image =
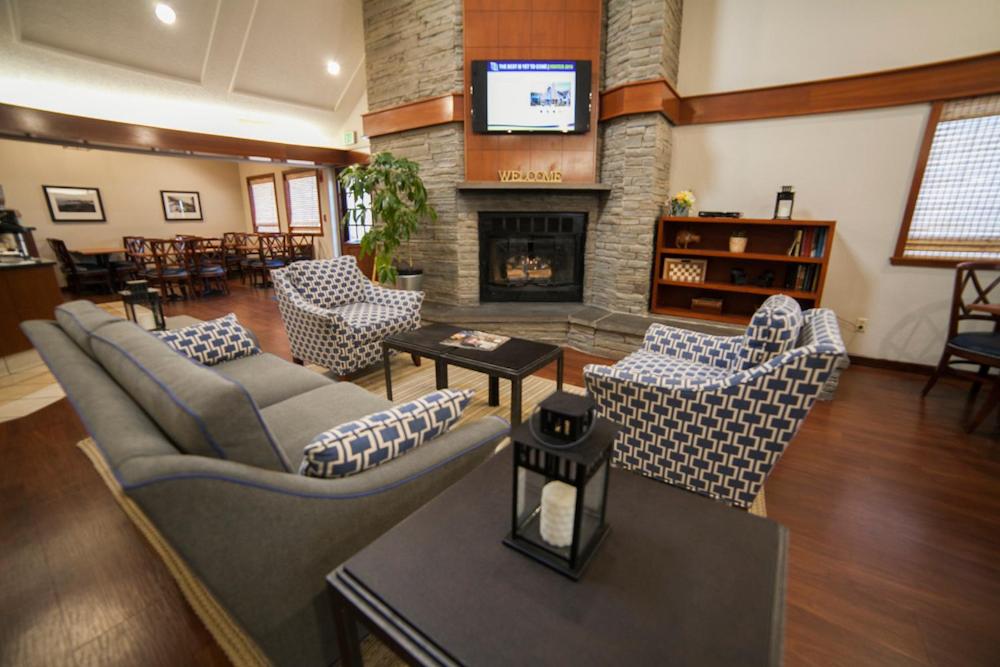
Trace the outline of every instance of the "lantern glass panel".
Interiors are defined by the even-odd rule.
[[[583,491],[582,514],[580,524],[579,545],[581,552],[587,548],[604,523],[605,492],[608,472],[608,464],[606,458],[584,487]]]
[[[516,524],[519,528],[519,533],[533,517],[535,525],[538,521],[538,515],[540,511],[541,497],[542,490],[547,480],[544,475],[522,467],[517,468],[517,491]],[[537,526],[534,532],[537,536]]]

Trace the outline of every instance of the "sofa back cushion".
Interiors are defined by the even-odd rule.
[[[800,305],[793,299],[781,293],[768,298],[754,314],[733,360],[732,372],[737,372],[749,369],[762,364],[776,356],[796,347],[803,324],[803,317]]]
[[[357,265],[354,257],[346,255],[332,259],[303,261],[294,263],[287,268],[292,284],[307,301],[324,308],[329,309],[348,304],[365,301],[366,292],[364,283],[365,279]]]
[[[55,318],[62,329],[84,352],[93,357],[89,339],[90,334],[108,323],[124,321],[121,317],[113,315],[87,300],[77,300],[60,305],[55,310]]]
[[[445,433],[461,416],[473,395],[473,391],[444,389],[433,392],[413,401],[345,423],[317,435],[304,449],[304,456],[299,469],[300,474],[315,477],[333,478],[349,476],[374,467],[398,457],[410,450]]]
[[[220,363],[258,354],[261,352],[257,342],[247,329],[239,323],[235,314],[231,313],[221,318],[201,322],[184,327],[162,331],[150,332],[176,351],[206,366],[212,366]]]
[[[244,387],[174,351],[165,343],[133,323],[121,322],[104,326],[91,336],[91,345],[96,359],[172,440],[176,447],[184,453],[231,460],[257,467],[285,471],[290,468],[264,423],[254,402]]]

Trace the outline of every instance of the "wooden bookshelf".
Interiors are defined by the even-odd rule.
[[[655,254],[650,294],[650,311],[659,314],[686,317],[737,324],[747,324],[751,315],[768,296],[781,293],[796,299],[804,309],[819,307],[821,301],[835,230],[835,221],[714,218],[664,216],[657,221]],[[704,282],[693,283],[668,280],[664,271],[666,259],[706,259]],[[724,302],[721,314],[692,311],[691,299],[698,297],[720,298]],[[746,253],[729,252],[729,236],[736,230],[745,230],[748,240]],[[806,255],[788,255],[789,250],[800,230],[804,240],[811,241]],[[676,247],[677,232],[684,230],[700,235],[701,242],[691,242],[687,248]],[[747,274],[748,284],[740,285],[732,283],[730,271],[741,267]],[[774,272],[774,283],[770,286],[759,286],[753,282],[767,270]],[[810,284],[799,285],[794,280],[799,273],[811,279]],[[817,248],[819,229],[824,229],[825,237]]]

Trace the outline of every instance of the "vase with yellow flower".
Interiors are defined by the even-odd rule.
[[[680,217],[687,217],[696,200],[691,190],[684,190],[675,194],[668,202],[671,216]]]

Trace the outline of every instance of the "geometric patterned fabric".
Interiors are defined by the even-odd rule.
[[[624,426],[615,441],[613,458],[615,465],[746,509],[760,493],[764,482],[799,429],[840,356],[845,352],[834,312],[825,308],[805,311],[796,338],[787,349],[750,368],[732,371],[749,335],[757,335],[780,346],[783,336],[767,336],[749,329],[747,336],[725,337],[675,329],[656,323],[648,329],[642,349],[611,366],[589,365],[584,368],[585,386],[597,403],[599,415]],[[775,319],[782,327],[794,322],[794,318],[783,316]]]
[[[300,466],[299,474],[313,477],[334,478],[356,474],[391,460],[445,433],[459,418],[473,395],[473,391],[444,389],[433,392],[413,401],[351,421],[317,435],[304,449],[304,458]]]
[[[742,345],[733,361],[732,371],[744,370],[761,364],[794,346],[798,340],[803,321],[802,311],[797,301],[783,294],[778,294],[769,297],[755,312],[748,326]]]
[[[252,335],[238,322],[235,314],[231,313],[224,317],[173,330],[150,332],[176,351],[199,363],[208,366],[243,357],[259,354],[261,351]]]
[[[389,335],[418,328],[420,324],[420,309],[424,296],[423,292],[388,289],[376,286],[363,276],[353,256],[343,256],[331,259],[295,262],[286,268],[272,271],[272,278],[280,312],[289,340],[293,357],[330,369],[335,375],[345,375],[372,365],[381,360],[381,341]]]

